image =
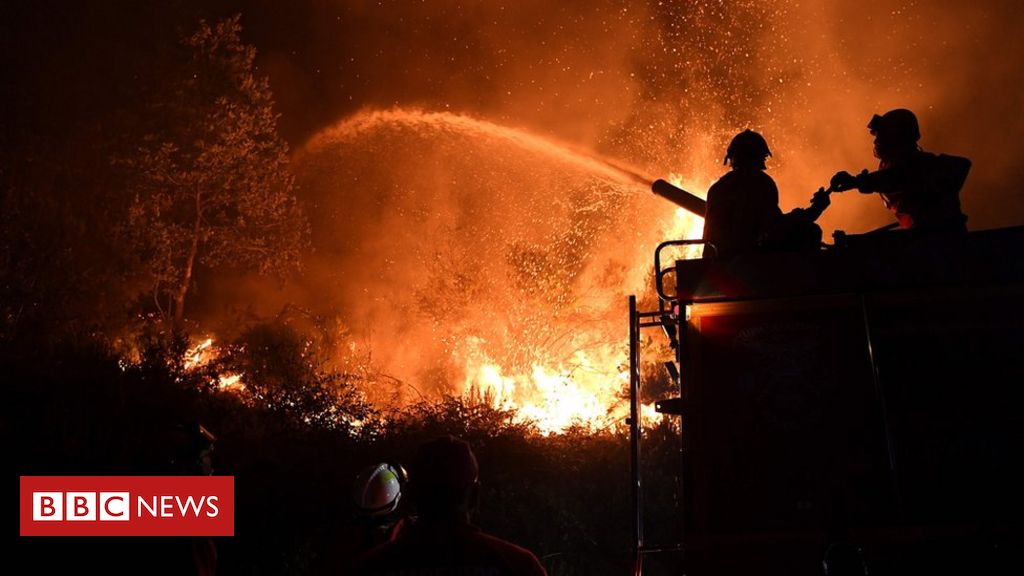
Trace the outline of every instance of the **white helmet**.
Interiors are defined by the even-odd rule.
[[[356,477],[353,488],[353,498],[360,513],[367,516],[374,517],[387,515],[394,511],[397,507],[401,498],[401,491],[405,476],[405,472],[400,465],[382,463],[364,468]]]

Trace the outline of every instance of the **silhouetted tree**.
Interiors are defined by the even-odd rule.
[[[151,281],[152,294],[162,313],[180,327],[183,319],[185,303],[198,264],[214,268],[227,265],[281,275],[299,266],[299,255],[308,238],[308,224],[297,203],[293,176],[288,169],[287,144],[278,136],[272,96],[267,79],[254,74],[255,49],[240,40],[239,15],[211,26],[202,20],[197,31],[182,41],[189,56],[167,88],[156,97],[149,112],[157,122],[153,131],[144,137],[135,153],[119,162],[127,168],[132,199],[125,231],[128,246],[136,253]]]

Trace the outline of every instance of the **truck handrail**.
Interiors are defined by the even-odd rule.
[[[654,259],[656,290],[660,299],[664,302],[670,302],[676,299],[674,296],[667,295],[664,290],[664,276],[676,270],[674,266],[662,269],[661,264],[661,253],[663,249],[672,246],[703,245],[706,252],[710,247],[712,253],[712,259],[717,259],[718,251],[715,245],[702,239],[683,239],[681,240],[673,240],[661,242],[657,247],[655,251]]]

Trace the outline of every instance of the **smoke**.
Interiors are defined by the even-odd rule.
[[[414,107],[465,114],[531,130],[628,160],[655,175],[678,171],[693,181],[710,181],[722,172],[720,161],[729,138],[746,127],[764,132],[775,153],[769,169],[780,185],[784,209],[806,204],[811,194],[836,171],[875,167],[866,124],[871,115],[896,107],[909,107],[920,115],[925,149],[971,157],[975,167],[962,196],[973,230],[1019,224],[1024,218],[1024,198],[1018,191],[1021,118],[1021,30],[1024,18],[1013,1],[889,0],[802,2],[793,0],[545,2],[534,0],[507,5],[442,0],[422,3],[333,1],[283,11],[276,3],[255,2],[244,14],[282,106],[284,131],[298,144],[324,127],[365,108]],[[822,222],[826,230],[864,231],[892,221],[876,197],[837,196]]]
[[[806,204],[811,194],[837,171],[876,167],[866,126],[870,115],[898,107],[910,108],[920,115],[924,149],[967,156],[975,160],[974,172],[962,196],[973,229],[1021,224],[1024,205],[1015,185],[1019,172],[1020,145],[1007,139],[1008,134],[1021,134],[1020,97],[1014,87],[1020,85],[1022,71],[1009,55],[1021,53],[1020,14],[1009,2],[958,3],[946,1],[892,2],[869,0],[865,2],[725,2],[659,3],[656,12],[657,27],[649,29],[639,50],[645,98],[634,110],[634,118],[619,137],[626,150],[639,147],[641,157],[683,171],[720,173],[724,168],[714,166],[732,135],[747,127],[763,132],[775,153],[768,167],[781,188],[783,210]],[[876,197],[837,196],[822,222],[827,234],[837,228],[859,233],[892,221]]]
[[[363,334],[378,363],[401,380],[427,386],[429,390],[462,393],[475,375],[468,372],[489,364],[510,374],[529,374],[537,366],[579,368],[593,363],[578,356],[581,351],[608,357],[624,345],[625,327],[620,314],[625,295],[645,288],[644,256],[658,239],[657,206],[664,203],[606,165],[530,133],[459,115],[395,109],[362,113],[320,134],[303,149],[296,162],[302,188],[312,193],[314,241],[319,249],[302,281],[321,309],[338,311],[355,333]],[[633,229],[634,222],[649,222],[655,226]],[[616,359],[610,363],[611,377],[616,373]]]
[[[874,168],[870,138],[865,127],[871,115],[902,106],[917,112],[922,128],[921,146],[927,150],[966,156],[974,160],[973,172],[961,196],[972,229],[1024,224],[1024,204],[1015,184],[1020,174],[1020,145],[1007,139],[1008,134],[1024,134],[1024,121],[1013,111],[1020,108],[1021,98],[1015,89],[1024,78],[1021,66],[1009,63],[1024,47],[1018,32],[1023,18],[1011,2],[997,1],[966,3],[938,0],[897,2],[871,1],[807,3],[793,13],[780,40],[770,42],[764,70],[789,70],[789,78],[774,109],[761,117],[764,124],[779,133],[778,179],[789,200],[794,203],[838,169]],[[824,227],[860,231],[892,221],[875,197],[838,197],[823,221]]]
[[[970,157],[975,165],[961,197],[972,229],[1024,224],[1024,200],[1019,191],[1022,121],[1021,13],[1007,0],[831,1],[527,1],[510,4],[450,2],[323,2],[282,20],[279,9],[256,3],[244,18],[281,105],[283,130],[297,143],[296,169],[314,225],[314,247],[304,276],[276,299],[239,283],[230,290],[251,290],[268,310],[286,300],[338,317],[392,375],[434,389],[459,389],[468,356],[480,354],[507,370],[529,371],[531,364],[565,365],[582,349],[612,358],[625,341],[622,297],[644,290],[651,249],[673,223],[674,208],[570,157],[573,149],[590,149],[656,176],[679,174],[689,189],[700,194],[726,169],[720,163],[730,137],[748,127],[764,133],[774,153],[768,169],[779,185],[783,210],[804,205],[835,171],[875,167],[866,123],[872,114],[903,106],[918,112],[925,149]],[[864,232],[892,221],[876,197],[840,194],[821,221],[827,237],[833,229]],[[574,144],[567,149],[524,146],[494,132],[520,130],[519,134]]]

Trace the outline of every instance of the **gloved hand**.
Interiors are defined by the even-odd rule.
[[[845,171],[839,171],[830,179],[830,187],[836,191],[844,191],[856,188],[858,179],[856,177]]]
[[[819,188],[814,194],[811,201],[811,206],[814,208],[822,211],[830,205],[830,193],[823,188]]]

